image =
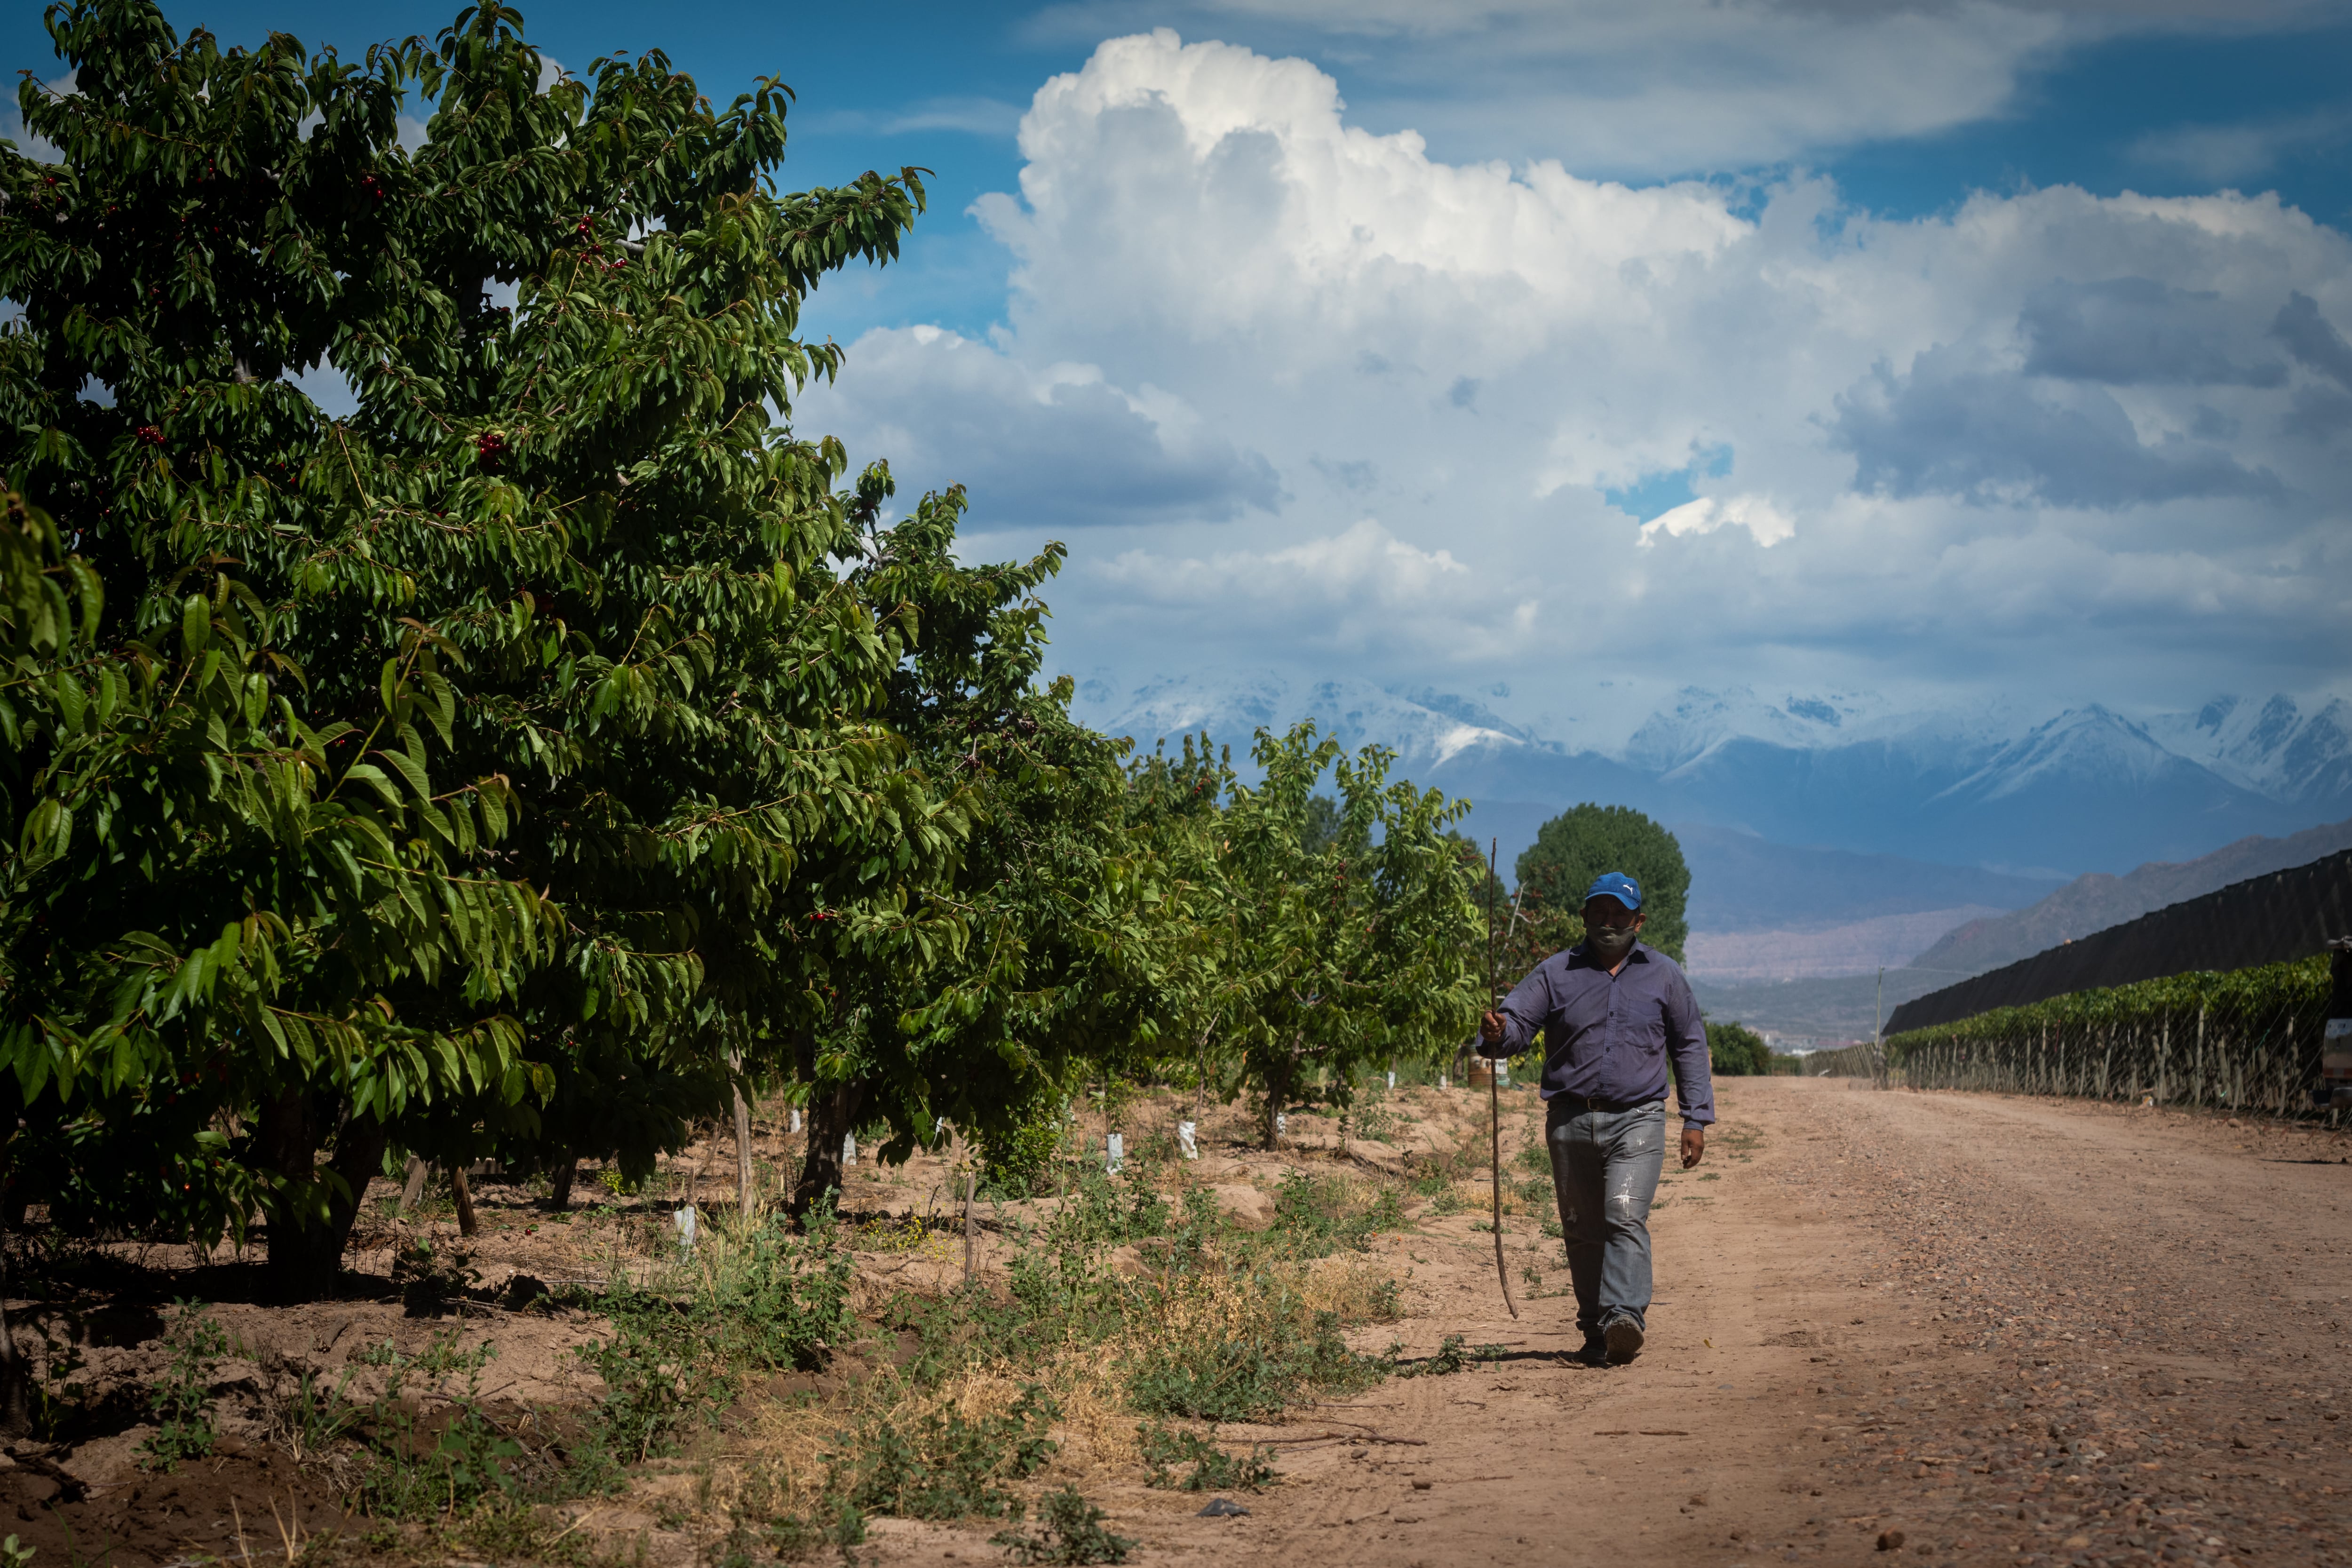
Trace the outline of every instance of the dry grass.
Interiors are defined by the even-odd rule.
[[[1162,1274],[1127,1285],[1133,1300],[1114,1331],[1098,1338],[1072,1338],[1021,1363],[984,1353],[926,1387],[891,1367],[878,1370],[821,1403],[768,1402],[757,1407],[730,1446],[743,1458],[722,1471],[715,1485],[720,1497],[751,1496],[769,1507],[800,1512],[816,1508],[828,1480],[825,1457],[844,1433],[881,1416],[905,1426],[952,1410],[972,1423],[1011,1410],[1026,1384],[1040,1384],[1056,1403],[1054,1435],[1062,1447],[1040,1480],[1087,1482],[1108,1471],[1130,1475],[1141,1463],[1127,1388],[1130,1369],[1158,1346],[1248,1337],[1272,1321],[1303,1326],[1326,1310],[1352,1324],[1393,1317],[1394,1281],[1378,1261],[1360,1254],[1343,1253],[1314,1261],[1255,1261],[1246,1266],[1212,1257],[1206,1268]]]
[[[1299,1293],[1308,1311],[1333,1311],[1347,1324],[1392,1321],[1397,1314],[1395,1297],[1396,1280],[1387,1267],[1364,1254],[1338,1254],[1307,1266]]]

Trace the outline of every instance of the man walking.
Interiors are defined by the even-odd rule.
[[[1595,879],[1583,902],[1584,942],[1544,960],[1480,1023],[1481,1055],[1505,1058],[1528,1047],[1539,1029],[1547,1044],[1540,1093],[1547,1105],[1547,1141],[1584,1344],[1580,1358],[1593,1365],[1631,1362],[1643,1344],[1652,1290],[1651,1247],[1646,1219],[1662,1172],[1669,1053],[1682,1111],[1681,1165],[1689,1170],[1703,1158],[1706,1127],[1715,1121],[1706,1031],[1688,982],[1672,959],[1636,940],[1644,921],[1640,887],[1631,877],[1612,871]]]

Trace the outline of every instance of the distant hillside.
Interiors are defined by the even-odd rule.
[[[1881,967],[1904,968],[1921,945],[1965,921],[2005,912],[1997,908],[1979,905],[1881,915],[1828,927],[1734,931],[1692,931],[1686,942],[1687,971],[1695,984],[1700,979],[1724,984],[1870,974]]]
[[[1896,857],[1774,843],[1738,829],[1679,820],[1672,825],[1693,874],[1688,916],[1692,929],[1712,934],[1816,929],[1973,905],[1993,911],[2017,910],[2049,894],[2064,880],[2057,876],[2032,878]]]
[[[2352,846],[2352,819],[2276,838],[2250,836],[2202,858],[2178,863],[2150,862],[2122,877],[2091,872],[2026,909],[1973,921],[1953,930],[1912,961],[1918,970],[1971,975],[1990,971],[2164,907],[2266,873],[2302,865]]]
[[[1869,1038],[1878,1014],[1878,984],[1875,973],[1851,976],[1717,984],[1693,977],[1693,991],[1706,1016],[1717,1021],[1741,1021],[1752,1027],[1792,1035],[1846,1040]],[[1888,1015],[1902,1003],[1950,984],[1951,977],[1906,969],[1889,969],[1885,975],[1884,1005]]]

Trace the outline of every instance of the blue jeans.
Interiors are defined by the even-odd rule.
[[[1664,1166],[1665,1117],[1663,1100],[1618,1112],[1581,1108],[1565,1096],[1553,1099],[1547,1110],[1547,1138],[1567,1256],[1578,1304],[1577,1325],[1590,1335],[1612,1313],[1626,1312],[1644,1327],[1653,1288],[1651,1245],[1646,1221]]]

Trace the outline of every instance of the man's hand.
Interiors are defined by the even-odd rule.
[[[1505,1022],[1501,1014],[1496,1011],[1487,1011],[1482,1017],[1479,1032],[1482,1040],[1488,1044],[1500,1043],[1504,1037]]]
[[[1681,1137],[1680,1159],[1682,1167],[1686,1170],[1695,1167],[1702,1161],[1705,1145],[1705,1131],[1702,1128],[1692,1127],[1684,1129]]]

